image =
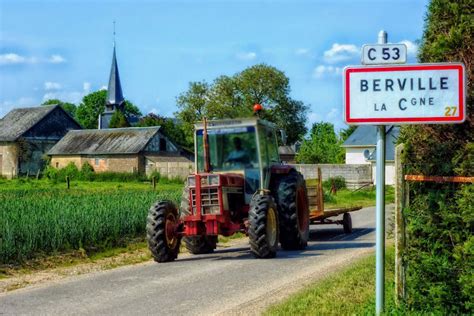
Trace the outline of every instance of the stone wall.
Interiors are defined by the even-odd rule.
[[[160,175],[168,178],[180,178],[184,180],[190,173],[194,172],[194,163],[189,161],[181,161],[177,162],[165,161],[159,161],[151,163],[149,161],[146,168],[146,174],[149,175],[155,171],[159,171]]]
[[[322,176],[323,180],[339,176],[346,178],[346,183],[349,188],[356,188],[373,183],[372,178],[371,164],[352,164],[348,165],[344,164],[295,164],[296,169],[301,172],[306,179],[316,179],[318,176],[318,167],[321,168]]]
[[[85,162],[89,163],[93,168],[95,172],[128,172],[130,173],[143,171],[144,168],[140,168],[139,163],[138,155],[115,155],[113,156],[82,157],[80,156],[53,156],[51,160],[51,166],[58,168],[63,168],[72,162],[80,169]]]
[[[17,176],[18,172],[18,147],[16,143],[7,142],[3,143],[0,143],[0,175],[6,177],[10,179],[13,177]]]

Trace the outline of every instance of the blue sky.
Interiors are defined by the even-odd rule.
[[[320,120],[333,122],[338,129],[344,127],[342,116],[342,92],[341,69],[348,64],[360,64],[360,48],[363,44],[376,42],[378,30],[384,29],[389,33],[389,42],[404,42],[408,45],[409,62],[415,62],[417,42],[421,37],[427,4],[427,0],[371,1],[346,0],[322,1],[75,1],[70,0],[58,1],[10,1],[0,0],[0,118],[14,107],[39,105],[44,99],[55,98],[70,102],[79,103],[83,95],[107,85],[112,55],[112,21],[116,20],[117,58],[125,97],[137,105],[144,114],[152,112],[171,117],[176,110],[175,100],[177,95],[186,90],[190,81],[206,80],[210,82],[219,75],[231,75],[257,63],[267,63],[283,71],[290,78],[291,96],[311,106],[307,125]]]

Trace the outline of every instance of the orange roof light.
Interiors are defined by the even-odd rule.
[[[253,108],[254,112],[258,112],[263,110],[263,109],[262,105],[257,103],[258,104],[255,104]]]

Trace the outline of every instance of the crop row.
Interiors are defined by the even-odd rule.
[[[13,192],[0,192],[0,264],[20,262],[41,254],[48,254],[75,249],[99,249],[118,245],[127,237],[144,236],[147,210],[153,202],[159,199],[178,201],[181,193],[176,190],[161,192],[134,190],[123,190],[119,192],[115,190],[95,192],[86,190],[82,191],[48,190],[30,190]]]

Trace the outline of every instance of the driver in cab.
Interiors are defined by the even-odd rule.
[[[250,162],[250,158],[248,154],[242,147],[242,142],[240,138],[236,136],[233,140],[234,146],[234,150],[230,152],[225,162],[230,163],[230,164],[235,166],[242,165],[242,167],[249,164]]]

